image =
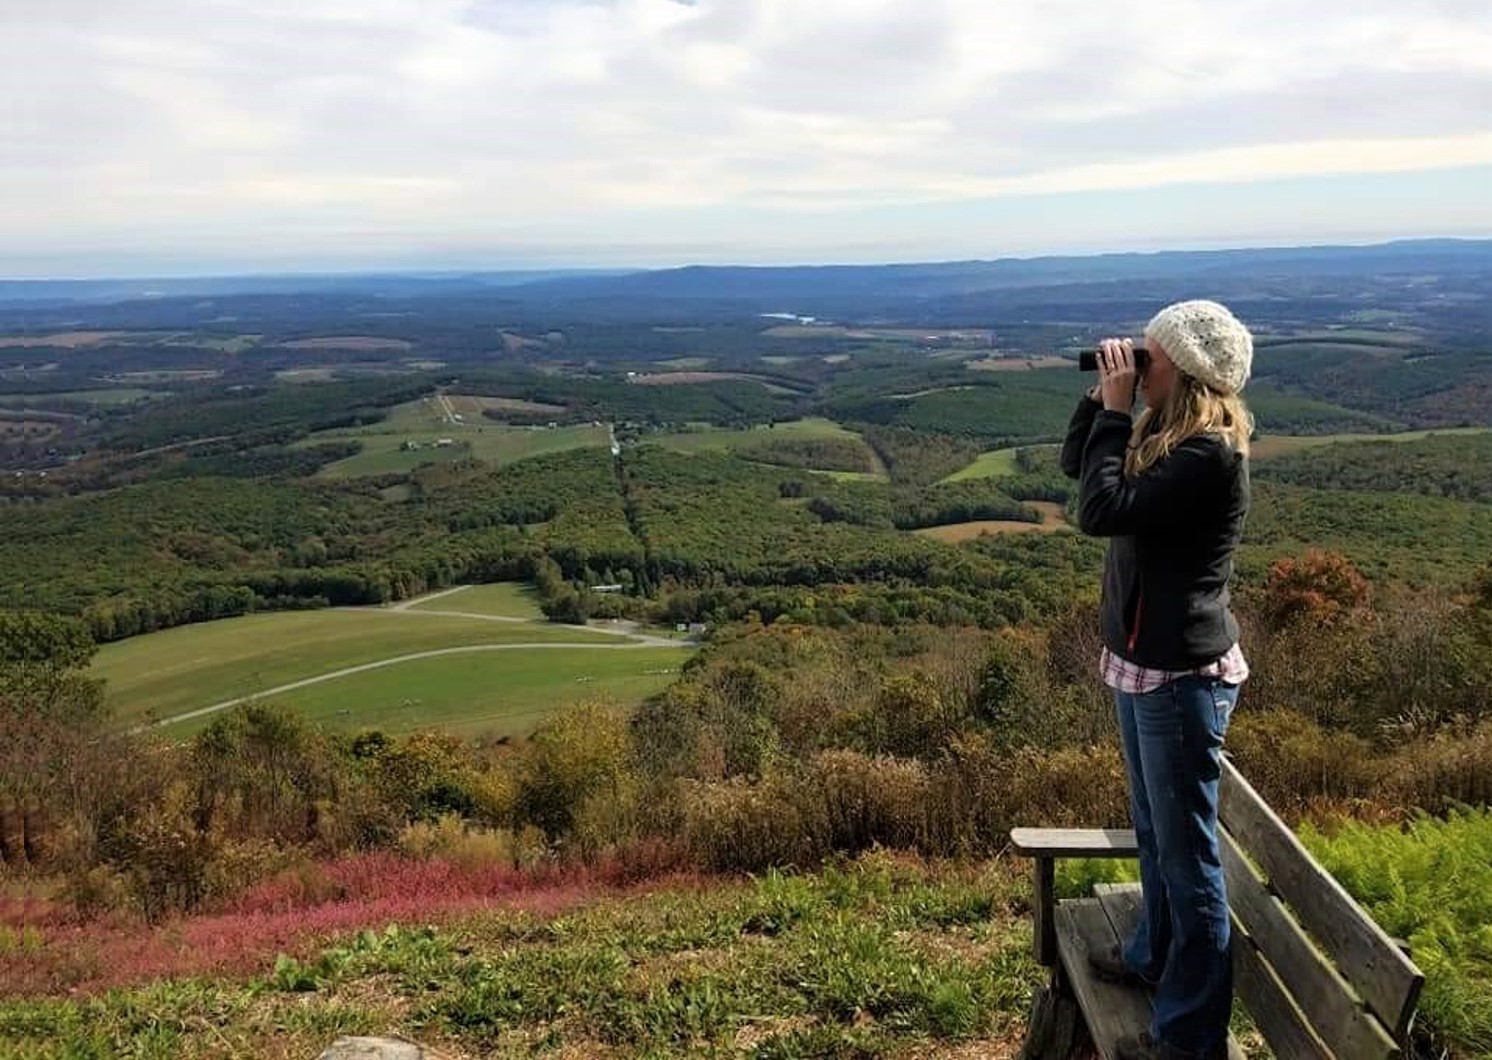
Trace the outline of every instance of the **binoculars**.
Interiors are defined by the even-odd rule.
[[[1097,371],[1098,367],[1097,356],[1097,351],[1087,349],[1080,354],[1078,365],[1079,369],[1086,372]],[[1143,371],[1148,365],[1148,352],[1143,346],[1135,346],[1132,350],[1134,362],[1137,370]]]

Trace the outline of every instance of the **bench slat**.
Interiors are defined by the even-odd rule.
[[[1114,829],[1069,829],[1015,828],[1010,831],[1011,846],[1021,854],[1037,857],[1135,857],[1138,850],[1133,830]]]
[[[1059,953],[1095,1045],[1104,1060],[1114,1060],[1116,1043],[1119,1037],[1148,1030],[1151,1018],[1150,1004],[1143,992],[1097,979],[1085,959],[1089,948],[1106,949],[1119,941],[1098,899],[1063,900],[1057,907],[1055,918]]]
[[[1232,942],[1235,988],[1275,1056],[1303,1060],[1336,1060],[1332,1052],[1325,1046],[1293,1003],[1273,970],[1235,919]]]
[[[1365,1009],[1352,990],[1248,865],[1232,836],[1223,830],[1219,836],[1230,910],[1267,959],[1277,975],[1324,1041],[1330,1042],[1338,1056],[1352,1060],[1386,1060],[1400,1055],[1400,1050],[1378,1019]],[[1244,1003],[1253,1011],[1255,998],[1241,994]],[[1242,939],[1235,945],[1248,945]]]
[[[1094,893],[1108,917],[1117,937],[1122,942],[1128,939],[1143,912],[1143,891],[1139,883],[1100,883],[1094,885]]]
[[[1129,938],[1143,910],[1143,893],[1139,883],[1102,883],[1094,885],[1094,890],[1116,936],[1122,942]],[[1228,1060],[1246,1060],[1246,1054],[1237,1039],[1230,1034],[1228,1041]]]
[[[1397,1040],[1403,1041],[1424,977],[1331,875],[1319,866],[1287,827],[1228,760],[1224,758],[1220,798],[1220,820],[1268,877],[1270,887],[1289,904],[1307,931],[1316,940]]]

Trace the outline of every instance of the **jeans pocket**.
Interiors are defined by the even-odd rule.
[[[1215,679],[1210,682],[1209,690],[1214,710],[1214,731],[1220,739],[1226,734],[1238,696],[1239,686],[1230,684]]]

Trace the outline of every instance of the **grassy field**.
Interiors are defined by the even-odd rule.
[[[130,722],[148,715],[166,717],[340,669],[403,655],[463,645],[531,643],[617,644],[620,638],[596,632],[553,625],[501,622],[371,608],[262,614],[180,627],[102,646],[90,674],[106,680],[106,700],[117,718]]]
[[[631,648],[623,638],[611,637],[608,646],[478,651],[414,660],[340,678],[275,695],[272,700],[330,728],[378,728],[395,733],[431,727],[471,734],[520,736],[526,734],[551,711],[581,699],[602,695],[618,703],[635,704],[675,680],[678,669],[694,652],[687,648]],[[211,722],[205,716],[170,727],[171,735],[185,735]]]
[[[983,452],[973,463],[946,477],[942,482],[954,482],[971,479],[1012,476],[1019,472],[1014,459],[1018,448],[1006,448]]]
[[[859,435],[830,420],[818,417],[779,423],[774,428],[763,425],[741,430],[734,430],[706,427],[675,433],[647,435],[646,440],[673,450],[686,453],[730,449],[739,445],[777,438],[797,438],[818,439],[843,438],[859,440]]]
[[[1433,436],[1477,435],[1489,433],[1490,428],[1456,428],[1448,429],[1413,431],[1388,434],[1371,434],[1359,433],[1310,436],[1262,435],[1251,444],[1251,456],[1255,459],[1264,460],[1326,445],[1379,442],[1414,442]]]
[[[955,544],[989,534],[1008,533],[1053,532],[1070,528],[1064,517],[1063,506],[1052,502],[1027,502],[1029,507],[1035,508],[1042,513],[1042,520],[1039,524],[1014,520],[982,520],[922,528],[912,532],[919,535],[933,538],[946,543]]]
[[[409,610],[436,611],[453,611],[524,619],[537,622],[544,621],[537,594],[531,586],[519,583],[494,583],[462,587],[456,592],[440,595],[411,605]]]
[[[733,430],[705,427],[675,433],[648,435],[646,440],[672,450],[685,453],[726,450],[775,439],[846,439],[863,443],[860,435],[828,419],[812,417],[800,420],[778,423],[775,427],[763,425],[741,430]],[[883,481],[887,477],[879,459],[872,451],[871,457],[877,469],[875,473],[855,472],[826,472],[846,479]]]
[[[300,445],[309,445],[330,440],[354,438],[364,445],[360,453],[328,465],[319,472],[322,477],[343,478],[410,470],[422,464],[473,457],[499,466],[536,455],[573,448],[606,446],[609,442],[608,428],[585,425],[550,428],[510,427],[484,422],[475,415],[465,416],[465,422],[453,422],[438,397],[434,396],[395,407],[385,421],[367,426],[318,432]],[[434,445],[438,439],[452,439],[453,445],[438,448]],[[400,448],[407,442],[418,444],[419,449],[407,450]]]

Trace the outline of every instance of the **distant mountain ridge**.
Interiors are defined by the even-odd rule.
[[[114,280],[0,280],[0,303],[45,302],[56,304],[252,294],[304,293],[414,298],[502,292],[502,298],[536,302],[644,299],[725,301],[791,310],[803,303],[852,299],[924,300],[1023,288],[1144,280],[1173,281],[1205,275],[1209,280],[1276,277],[1280,279],[1368,274],[1492,274],[1492,240],[1417,239],[1362,246],[1329,245],[1294,247],[1120,253],[878,265],[692,266],[655,270],[521,270],[241,276]]]
[[[1005,289],[1149,279],[1168,280],[1205,273],[1213,277],[1274,276],[1288,278],[1373,272],[1479,272],[1492,269],[1492,240],[1403,240],[1375,245],[1113,253],[1100,255],[994,259],[920,264],[780,266],[691,266],[598,278],[566,278],[524,284],[504,291],[511,297],[610,298],[630,296],[668,298],[759,299],[815,297],[854,297],[937,298]]]

